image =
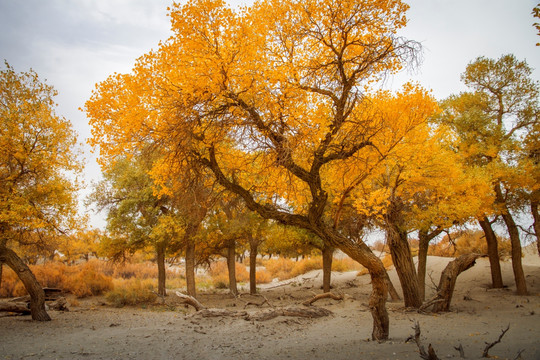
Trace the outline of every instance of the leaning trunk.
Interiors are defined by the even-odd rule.
[[[323,292],[326,293],[330,292],[331,286],[331,274],[332,264],[333,258],[334,248],[329,246],[324,246],[322,250],[323,266]]]
[[[251,239],[250,240],[250,245],[249,262],[249,266],[250,288],[250,293],[251,295],[255,295],[257,291],[256,284],[256,264],[258,248],[257,243]]]
[[[386,270],[382,262],[371,250],[364,242],[357,243],[350,240],[326,229],[315,229],[320,230],[317,235],[326,242],[339,249],[366,268],[370,274],[372,286],[372,291],[369,300],[369,306],[373,321],[372,340],[387,340],[389,333],[389,318],[386,306],[386,301],[388,294],[388,288],[386,280]]]
[[[165,248],[166,248],[165,244],[160,242],[160,243],[156,244],[157,265],[158,267],[158,293],[161,297],[166,295],[166,281],[165,258]]]
[[[491,273],[492,281],[492,288],[504,288],[502,277],[498,248],[498,243],[496,235],[491,226],[491,224],[488,218],[484,216],[483,218],[479,218],[478,221],[484,232],[486,240],[488,257],[490,262]]]
[[[231,293],[236,296],[238,293],[236,278],[235,258],[236,258],[236,240],[232,240],[228,242],[227,253],[227,261],[229,281],[229,288]]]
[[[191,239],[189,239],[186,245],[186,257],[185,261],[186,265],[186,280],[187,292],[189,296],[196,297],[195,269],[195,245]]]
[[[484,256],[477,254],[467,254],[459,257],[448,264],[443,271],[441,275],[438,287],[438,292],[433,302],[434,303],[433,312],[444,312],[449,311],[452,298],[457,278],[460,274],[475,265],[476,258]]]
[[[45,294],[41,286],[29,268],[17,255],[14,251],[0,245],[0,263],[6,263],[18,276],[31,298],[30,303],[30,308],[32,319],[39,321],[50,321],[51,319],[45,309]]]
[[[392,260],[395,266],[400,282],[402,288],[405,306],[410,307],[418,308],[422,305],[422,301],[419,295],[418,279],[414,265],[409,245],[407,240],[407,236],[406,232],[401,230],[397,225],[390,223],[387,232],[388,242],[391,254]]]

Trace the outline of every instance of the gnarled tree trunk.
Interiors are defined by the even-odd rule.
[[[30,296],[31,297],[30,306],[31,315],[33,320],[42,321],[50,321],[51,319],[45,309],[45,294],[41,286],[29,268],[17,255],[14,251],[3,246],[0,246],[0,263],[5,263],[14,271],[22,282]]]
[[[418,279],[414,265],[409,245],[407,240],[407,236],[406,232],[401,230],[396,224],[389,222],[387,230],[387,242],[389,246],[393,262],[395,266],[403,292],[404,302],[406,307],[410,307],[419,308],[422,304],[419,294]]]
[[[438,287],[438,292],[436,298],[433,300],[439,300],[434,303],[433,312],[438,312],[449,311],[451,301],[458,275],[475,265],[476,258],[484,256],[477,254],[466,254],[468,255],[463,255],[452,261],[446,266],[441,275]]]
[[[323,292],[326,293],[330,292],[331,286],[331,273],[334,249],[333,247],[329,246],[324,246],[322,250],[323,270]]]
[[[498,250],[498,243],[496,235],[491,226],[491,224],[488,218],[484,216],[483,218],[478,218],[479,225],[481,226],[484,232],[486,240],[488,256],[490,264],[492,281],[492,288],[502,288],[504,287],[503,283]]]
[[[229,281],[229,289],[232,294],[236,296],[238,293],[236,277],[236,266],[235,268],[236,260],[236,241],[233,239],[228,242],[227,251],[227,262]]]

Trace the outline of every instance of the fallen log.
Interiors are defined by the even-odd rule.
[[[194,307],[196,311],[200,311],[205,309],[207,308],[198,301],[198,300],[191,296],[176,291],[176,295],[183,300],[183,302]]]
[[[0,312],[10,312],[24,314],[28,314],[28,316],[31,312],[30,313],[29,303],[23,302],[4,301],[0,301]]]
[[[302,305],[306,306],[310,306],[315,302],[321,299],[328,298],[330,298],[334,300],[343,300],[343,294],[339,294],[337,295],[330,292],[320,294],[316,295],[312,298],[303,302]]]
[[[266,311],[248,315],[245,320],[265,321],[273,319],[280,316],[291,317],[318,318],[327,316],[334,314],[331,311],[323,308],[315,307],[304,308],[288,307],[290,308],[275,309],[270,311]]]

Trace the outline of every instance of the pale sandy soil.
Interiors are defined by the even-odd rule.
[[[366,305],[371,287],[368,276],[356,277],[356,273],[333,273],[333,291],[345,293],[345,300],[339,301],[324,299],[314,304],[333,311],[332,316],[316,319],[278,317],[268,321],[247,321],[241,318],[204,318],[193,315],[193,309],[179,305],[174,311],[163,307],[117,309],[102,304],[103,300],[95,298],[83,301],[69,312],[50,312],[53,321],[44,323],[32,322],[28,316],[0,316],[0,359],[332,359],[420,359],[416,344],[404,342],[413,332],[413,321],[418,321],[422,331],[422,341],[426,346],[431,343],[440,359],[461,358],[454,347],[462,344],[467,359],[480,359],[486,342],[494,342],[507,325],[511,327],[500,343],[490,349],[490,355],[503,359],[514,359],[521,349],[521,359],[540,359],[540,257],[531,251],[524,259],[524,267],[531,296],[514,296],[511,263],[503,262],[503,275],[508,288],[503,290],[489,289],[489,264],[487,259],[479,259],[475,267],[461,274],[458,280],[451,312],[437,315],[423,314],[402,308],[402,303],[388,302],[391,326],[389,342],[381,343],[370,341],[372,321]],[[260,291],[276,307],[296,305],[320,292],[321,278],[320,272],[314,271],[285,284],[270,284]],[[261,297],[242,296],[243,301],[224,294],[201,294],[200,299],[206,306],[242,312],[246,301],[263,301]],[[450,259],[430,257],[428,261],[428,271],[437,283],[441,271]],[[258,312],[267,309],[266,305],[260,308],[248,307],[247,312]],[[399,283],[393,270],[391,277],[399,291]],[[428,277],[428,296],[434,293]],[[167,302],[172,303],[174,296],[169,296]]]

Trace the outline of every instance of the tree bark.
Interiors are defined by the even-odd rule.
[[[186,246],[185,264],[186,268],[186,283],[187,291],[188,295],[192,297],[196,297],[196,293],[195,270],[195,245],[192,239],[188,239]]]
[[[3,267],[3,263],[4,262],[0,261],[0,290],[2,287],[2,283]]]
[[[256,268],[257,262],[256,264],[258,249],[258,242],[257,242],[252,238],[254,237],[250,237],[249,242],[250,247],[249,262],[250,271],[249,269],[250,282],[250,294],[254,296],[257,292],[256,284]]]
[[[489,219],[485,216],[482,218],[478,218],[479,225],[481,226],[484,232],[486,240],[488,256],[490,263],[492,282],[492,288],[504,288],[502,277],[499,254],[498,249],[498,243],[496,235],[491,226]]]
[[[17,255],[14,251],[3,246],[0,246],[0,263],[4,262],[17,274],[31,298],[30,305],[30,309],[33,320],[42,321],[50,321],[51,319],[45,309],[45,294],[41,286],[29,268]]]
[[[533,228],[537,239],[536,244],[537,242],[537,250],[540,257],[540,220],[539,205],[540,201],[536,199],[532,199],[534,200],[531,200],[531,211],[533,218],[534,222],[533,223]]]
[[[458,275],[475,265],[476,258],[484,256],[479,254],[466,254],[468,255],[463,255],[450,262],[443,271],[441,275],[438,287],[438,294],[434,300],[441,300],[434,303],[433,312],[449,311],[451,301]]]
[[[409,245],[407,240],[407,236],[406,232],[401,230],[395,223],[389,222],[387,229],[387,233],[388,243],[393,263],[394,263],[400,282],[402,288],[405,306],[410,307],[418,308],[422,305],[422,301],[419,295],[418,279],[414,265]]]
[[[331,273],[334,249],[333,247],[328,246],[324,246],[322,250],[323,268],[323,293],[329,293],[331,288]]]
[[[227,251],[227,262],[229,281],[229,289],[232,294],[236,296],[238,293],[236,277],[236,241],[233,239],[228,242]]]
[[[160,242],[156,244],[157,265],[158,267],[158,295],[162,296],[166,296],[166,281],[165,258],[165,254],[166,246],[164,242]]]

